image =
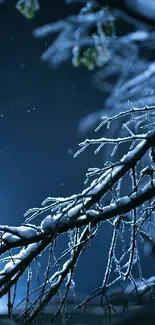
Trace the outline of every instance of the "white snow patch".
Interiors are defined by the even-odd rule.
[[[55,223],[54,218],[50,215],[48,215],[41,223],[41,228],[44,232],[48,232],[54,229],[55,227]]]
[[[19,236],[26,238],[31,238],[36,235],[37,235],[37,230],[28,226],[21,226],[17,228],[17,233],[18,231]]]
[[[10,233],[5,233],[2,237],[2,238],[5,242],[8,241],[6,242],[11,243],[19,241],[19,237],[15,236],[17,235],[13,235]]]

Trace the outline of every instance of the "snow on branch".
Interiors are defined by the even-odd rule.
[[[130,127],[130,123],[122,124],[125,133],[124,137],[118,138],[104,137],[97,139],[86,140],[80,144],[82,151],[92,144],[100,147],[102,143],[110,146],[114,144],[122,156],[119,161],[106,161],[102,168],[90,168],[86,176],[88,185],[78,194],[74,194],[69,197],[49,197],[44,200],[41,207],[29,209],[25,214],[25,221],[20,227],[0,226],[1,239],[0,246],[1,265],[0,276],[0,298],[8,293],[8,313],[13,312],[15,307],[15,299],[11,298],[11,292],[15,298],[18,283],[23,275],[27,272],[27,291],[22,303],[25,307],[24,316],[26,322],[32,323],[43,311],[55,296],[61,291],[59,306],[55,313],[54,318],[63,310],[68,295],[75,290],[74,273],[80,255],[88,248],[90,243],[99,231],[105,231],[99,225],[106,222],[111,225],[111,243],[103,281],[100,288],[96,289],[82,304],[87,302],[100,295],[104,298],[104,304],[108,302],[108,293],[110,288],[118,283],[135,283],[133,272],[136,266],[139,272],[140,282],[143,281],[140,264],[139,250],[137,244],[138,239],[144,246],[144,250],[151,252],[155,246],[155,236],[152,230],[154,226],[155,197],[155,182],[154,178],[155,170],[154,164],[155,160],[155,129],[151,125],[149,131],[142,134],[135,134]],[[104,119],[104,123],[108,125],[108,131],[111,135],[111,129],[118,119],[123,119],[125,113],[129,123],[132,115],[135,126],[139,121],[136,116],[139,112],[144,126],[154,113],[155,107],[134,108],[131,104],[131,108],[108,119]],[[39,280],[35,290],[31,290],[34,265],[37,278],[39,277],[39,263],[41,256],[48,248],[49,256],[44,272],[45,277]],[[55,255],[55,246],[62,233],[68,234],[68,246],[57,259]],[[43,217],[39,226],[29,223]],[[123,250],[118,255],[117,246],[119,240]],[[116,275],[115,279],[110,283],[110,274],[115,271]],[[123,186],[128,176],[128,186]],[[126,232],[130,233],[131,238],[127,239]],[[125,144],[125,153],[120,149]],[[65,293],[62,288],[65,283]],[[81,152],[77,151],[76,156]],[[103,122],[99,127],[103,127]],[[117,157],[114,153],[113,158]]]

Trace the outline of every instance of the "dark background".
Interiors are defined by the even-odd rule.
[[[80,5],[65,5],[61,0],[49,1],[43,0],[41,4],[41,9],[32,21],[26,20],[15,8],[16,1],[8,1],[0,6],[0,224],[19,225],[24,221],[23,214],[31,207],[39,207],[42,201],[49,196],[67,196],[82,191],[87,168],[97,166],[99,158],[93,156],[92,151],[87,151],[74,160],[73,155],[78,148],[78,143],[81,139],[77,132],[79,120],[88,113],[103,108],[104,104],[104,94],[91,86],[91,73],[84,68],[74,69],[69,61],[54,69],[50,69],[48,65],[40,60],[40,55],[52,42],[54,36],[38,40],[32,36],[32,31],[39,26],[62,19],[72,13],[78,13]],[[102,282],[109,244],[109,231],[104,224],[103,230],[94,241],[91,248],[83,255],[77,268],[76,279],[76,290],[82,294],[88,293]],[[145,275],[149,276],[155,271],[154,260],[150,258],[144,266]],[[58,252],[67,241],[62,235]],[[38,225],[42,218],[33,221]]]

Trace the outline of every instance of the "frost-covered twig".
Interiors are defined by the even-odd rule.
[[[103,138],[82,142],[84,147],[93,144],[105,143],[109,144],[117,142],[118,146],[118,151],[121,143],[130,141],[132,145],[122,157],[119,162],[112,163],[108,161],[101,170],[96,168],[89,173],[92,177],[96,177],[81,193],[65,198],[50,197],[44,200],[41,208],[35,208],[29,209],[25,215],[27,218],[24,224],[19,227],[0,226],[1,238],[0,255],[2,256],[1,263],[6,263],[0,274],[0,295],[1,297],[17,284],[21,276],[28,270],[28,288],[26,296],[25,318],[31,322],[38,314],[42,312],[51,299],[59,291],[64,280],[70,273],[74,274],[74,268],[80,254],[87,248],[88,244],[100,230],[98,227],[94,232],[94,227],[103,222],[107,222],[112,226],[113,232],[107,265],[102,285],[89,297],[89,301],[101,294],[108,305],[105,309],[113,308],[109,305],[107,294],[107,288],[112,285],[108,282],[111,272],[115,265],[116,278],[113,282],[113,285],[120,281],[124,282],[130,279],[133,284],[134,280],[132,270],[135,265],[139,265],[139,255],[137,245],[137,236],[139,235],[143,242],[155,247],[155,241],[149,229],[145,225],[154,214],[155,206],[154,202],[155,188],[154,174],[155,170],[153,166],[154,161],[155,133],[154,129],[143,134],[135,135],[127,125],[125,131],[131,135],[116,139],[101,137]],[[45,273],[46,275],[42,285],[38,284],[38,288],[34,293],[39,295],[32,300],[31,286],[32,276],[30,276],[30,266],[48,246],[50,250],[50,259]],[[61,256],[55,259],[52,267],[52,255],[54,258],[54,247],[55,243],[61,234],[69,232],[69,248],[62,252]],[[132,108],[125,114],[130,118],[131,113],[136,124],[136,113],[143,112],[140,117],[145,119],[146,114],[149,121],[149,115],[154,113],[154,107]],[[122,184],[121,180],[125,179],[128,174],[132,180],[128,187],[128,195],[122,195]],[[41,222],[40,227],[29,223],[29,221],[47,213],[51,214],[45,216]],[[125,116],[123,113],[110,118],[109,131],[115,122]],[[55,315],[63,308],[63,303],[67,296],[72,281],[68,281],[66,295],[64,299],[60,298],[60,307]],[[121,256],[117,257],[116,249],[117,245],[117,238],[120,238],[122,245],[122,251]],[[126,241],[123,234],[125,228],[130,229],[131,233],[130,242]],[[147,154],[150,160],[149,166],[144,167],[142,160]],[[13,254],[14,248],[18,249],[18,253]],[[68,254],[71,254],[71,258],[67,260]],[[84,232],[88,235],[83,236]]]
[[[0,298],[8,293],[8,313],[11,318],[15,303],[18,285],[22,276],[27,272],[27,283],[25,297],[22,302],[24,307],[18,321],[23,317],[26,324],[30,324],[37,319],[37,323],[41,322],[46,306],[58,295],[59,301],[53,319],[60,313],[66,313],[66,300],[69,293],[75,291],[75,285],[74,274],[79,257],[89,248],[92,240],[100,231],[104,232],[103,224],[107,223],[111,228],[111,241],[107,257],[107,262],[100,285],[79,305],[74,308],[73,312],[89,302],[96,297],[100,296],[103,310],[110,313],[113,308],[110,298],[110,291],[113,285],[119,284],[126,300],[127,294],[140,295],[141,293],[153,291],[155,281],[152,279],[151,285],[145,283],[140,263],[139,247],[137,243],[138,237],[146,252],[153,253],[155,245],[154,227],[155,205],[155,166],[155,130],[154,126],[155,108],[154,84],[155,80],[155,64],[153,60],[149,61],[139,55],[142,48],[153,48],[154,32],[146,23],[139,25],[133,20],[135,30],[125,35],[115,34],[114,18],[118,19],[121,15],[119,10],[108,11],[93,1],[82,8],[78,15],[73,15],[62,21],[39,28],[34,33],[36,37],[48,36],[54,32],[59,32],[58,36],[54,43],[42,54],[42,59],[47,60],[54,66],[71,57],[73,65],[77,67],[82,63],[90,69],[97,67],[104,67],[96,75],[95,83],[110,94],[104,104],[106,110],[104,119],[96,129],[97,132],[101,129],[107,133],[98,138],[88,139],[80,143],[81,149],[73,156],[76,157],[92,145],[96,145],[95,154],[102,150],[105,158],[101,167],[90,167],[86,175],[87,185],[80,193],[74,194],[69,197],[49,197],[45,199],[40,207],[29,209],[25,214],[25,221],[20,227],[0,226],[0,262],[2,266],[0,272]],[[64,233],[68,235],[68,243],[57,257],[55,247],[60,237]],[[44,267],[43,278],[40,273],[39,262],[47,248],[49,252],[47,263]],[[134,277],[134,271],[137,267],[139,274],[139,284]],[[34,222],[41,217],[39,227],[29,223]],[[112,76],[117,77],[115,86],[109,80]],[[26,7],[28,16],[34,15],[34,11],[29,12],[30,7]],[[128,283],[133,286],[131,292],[125,288]],[[105,146],[109,148],[110,158],[105,150]],[[36,273],[36,283],[34,279],[34,269]],[[95,121],[99,120],[100,114],[98,114]],[[31,4],[33,0],[26,2]],[[18,2],[23,4],[23,0]],[[111,145],[115,146],[111,150]]]

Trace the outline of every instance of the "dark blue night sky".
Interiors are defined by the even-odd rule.
[[[103,93],[92,88],[90,80],[92,74],[84,68],[74,69],[69,61],[55,69],[50,69],[48,65],[40,61],[40,55],[48,45],[52,42],[53,38],[37,40],[32,35],[32,31],[37,27],[61,19],[74,12],[78,12],[79,6],[72,5],[68,6],[63,4],[63,1],[48,1],[42,4],[41,9],[32,21],[28,21],[21,16],[14,7],[16,1],[9,1],[0,7],[0,224],[19,225],[24,221],[23,214],[31,207],[39,206],[44,199],[49,196],[67,196],[82,191],[87,167],[93,167],[97,165],[97,158],[87,151],[76,159],[72,157],[78,147],[78,143],[81,139],[77,132],[79,120],[87,114],[103,107]],[[107,232],[102,232],[82,258],[78,267],[79,275],[77,279],[78,292],[87,293],[102,282],[104,267],[107,256],[107,238],[103,235]],[[40,223],[40,219],[35,222]]]
[[[13,3],[7,3],[1,7],[0,16],[0,43],[1,47],[0,62],[0,134],[1,141],[0,146],[1,180],[2,194],[0,199],[1,209],[5,217],[0,223],[11,223],[16,224],[22,221],[22,214],[31,206],[38,205],[48,195],[67,195],[82,189],[85,173],[89,164],[85,156],[75,160],[72,157],[77,148],[79,140],[77,133],[77,128],[80,118],[90,111],[94,111],[97,106],[101,105],[103,95],[99,92],[91,89],[91,100],[90,96],[90,74],[84,69],[74,69],[69,62],[53,70],[40,61],[40,55],[47,46],[47,40],[35,40],[31,33],[36,27],[63,17],[72,12],[71,8],[55,1],[47,1],[33,21],[28,21],[21,16],[14,7]]]
[[[85,174],[88,167],[96,165],[97,159],[88,152],[73,160],[73,153],[77,150],[80,139],[77,130],[80,119],[88,113],[102,107],[103,94],[91,87],[90,72],[83,68],[77,69],[73,68],[70,62],[66,63],[55,69],[50,69],[47,64],[41,62],[40,55],[52,40],[52,38],[47,39],[37,40],[32,36],[32,32],[36,27],[41,26],[49,22],[64,18],[69,14],[76,12],[79,6],[67,6],[60,1],[47,1],[42,5],[41,10],[32,21],[28,21],[21,16],[14,7],[16,1],[11,1],[1,6],[0,15],[0,114],[0,182],[1,189],[0,202],[1,211],[0,224],[19,225],[24,221],[23,214],[30,208],[35,206],[39,207],[42,201],[49,196],[67,196],[82,191]],[[87,275],[87,283],[83,271],[83,266],[92,266],[92,253],[89,249],[87,255],[90,259],[82,258],[81,274],[79,278],[80,291],[89,291],[89,286],[94,287],[92,280],[94,275],[93,269]],[[96,263],[95,268],[97,274],[102,272],[97,264],[101,264],[95,248]],[[64,243],[64,235],[60,240]],[[34,222],[40,223],[41,219]],[[100,283],[95,281],[95,286]]]

